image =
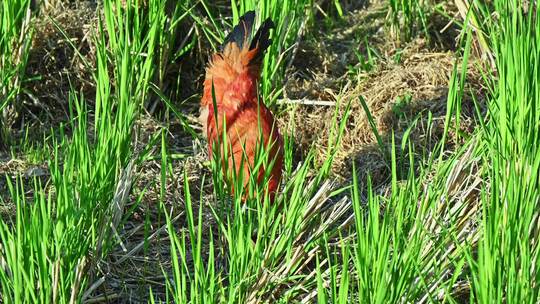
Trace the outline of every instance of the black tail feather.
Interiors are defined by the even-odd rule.
[[[253,38],[250,45],[250,50],[251,50],[258,46],[259,47],[259,51],[262,55],[266,49],[270,46],[272,41],[269,37],[269,33],[270,29],[275,28],[275,26],[273,22],[270,18],[267,18],[262,24]]]
[[[265,51],[270,45],[272,41],[269,37],[270,35],[269,30],[276,27],[270,18],[266,19],[252,38],[252,34],[255,17],[255,11],[247,11],[239,20],[239,22],[226,37],[221,47],[222,51],[228,43],[236,43],[239,48],[243,47],[245,41],[250,41],[251,38],[249,49],[251,50],[258,46],[260,52],[254,60],[260,60]]]
[[[252,29],[254,23],[255,15],[255,11],[248,11],[242,16],[240,18],[238,23],[233,29],[226,37],[222,45],[222,51],[226,45],[233,42],[237,44],[239,48],[242,48],[244,41],[248,39],[251,35]]]

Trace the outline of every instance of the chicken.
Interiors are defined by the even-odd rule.
[[[199,119],[203,126],[203,132],[208,141],[209,154],[220,153],[226,180],[233,192],[235,191],[231,176],[241,177],[246,194],[251,174],[256,174],[256,181],[260,187],[266,182],[265,174],[268,178],[268,191],[272,202],[274,198],[281,178],[283,162],[283,142],[272,113],[258,97],[258,86],[262,61],[265,51],[271,43],[269,36],[270,29],[274,27],[273,22],[269,19],[263,22],[256,34],[252,36],[255,13],[251,10],[241,17],[238,24],[225,39],[220,51],[212,56],[207,68]],[[268,152],[268,159],[265,165],[259,167],[258,172],[254,172],[256,156],[261,146]],[[223,140],[224,134],[226,138],[226,149],[224,149]]]

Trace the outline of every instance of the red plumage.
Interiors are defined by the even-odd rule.
[[[226,38],[221,51],[213,55],[206,71],[203,96],[201,100],[201,114],[200,119],[203,125],[203,130],[208,140],[208,147],[210,155],[214,154],[215,145],[220,148],[223,163],[228,162],[228,166],[224,168],[226,177],[230,177],[234,172],[238,176],[242,175],[244,188],[249,184],[250,175],[257,174],[256,180],[260,185],[264,180],[265,173],[269,169],[268,189],[272,201],[277,190],[281,175],[283,160],[283,142],[273,116],[270,111],[258,97],[258,85],[260,74],[260,66],[265,50],[271,42],[268,38],[270,28],[274,26],[269,19],[265,21],[251,40],[251,34],[254,18],[254,12],[249,12],[240,18],[240,22]],[[264,145],[269,154],[267,167],[261,166],[258,172],[253,172],[255,156],[259,145]],[[223,132],[225,132],[227,144],[230,150],[225,156],[222,144]],[[224,118],[226,129],[222,130]],[[273,162],[272,168],[267,168]],[[214,98],[216,107],[214,109]]]

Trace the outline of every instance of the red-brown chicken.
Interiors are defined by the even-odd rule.
[[[220,52],[213,55],[206,71],[203,96],[201,100],[201,114],[199,118],[203,126],[203,132],[208,140],[208,148],[211,156],[219,150],[228,183],[233,175],[242,176],[243,186],[247,188],[251,174],[256,174],[257,183],[261,185],[265,180],[265,173],[270,170],[268,180],[268,189],[272,202],[275,195],[281,176],[283,157],[283,143],[273,116],[269,110],[258,97],[258,84],[260,76],[260,69],[264,53],[270,44],[269,31],[274,26],[270,18],[263,22],[256,34],[252,37],[252,31],[255,15],[254,11],[250,11],[240,18],[239,24],[235,26],[222,45]],[[260,166],[257,173],[254,168],[255,155],[262,144],[269,155],[266,166]],[[223,136],[225,134],[228,153],[224,153],[223,144]],[[225,130],[223,130],[223,120],[225,120]],[[231,187],[234,192],[234,184]]]

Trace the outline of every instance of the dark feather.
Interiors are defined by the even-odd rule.
[[[263,57],[265,50],[271,45],[272,41],[270,38],[270,29],[276,28],[273,21],[269,18],[264,21],[252,38],[252,34],[255,15],[255,11],[247,11],[239,20],[239,22],[226,37],[221,47],[222,52],[228,43],[235,43],[241,50],[243,47],[245,42],[250,42],[249,49],[252,50],[258,46],[258,52],[253,61],[260,61]]]
[[[271,44],[272,40],[268,38],[270,29],[275,28],[273,21],[269,18],[264,21],[251,41],[250,50],[252,50],[258,46],[258,52],[257,56],[252,60],[256,61],[261,60],[266,50]]]
[[[251,36],[252,28],[254,23],[255,15],[255,11],[247,11],[244,15],[240,17],[239,22],[233,29],[226,37],[222,45],[221,49],[223,50],[226,45],[233,42],[237,44],[240,49],[243,47],[243,43],[248,40]]]

